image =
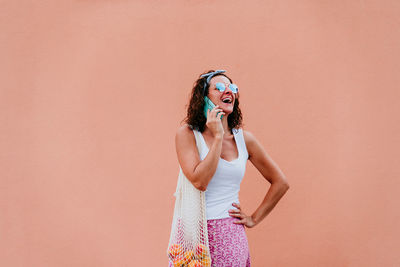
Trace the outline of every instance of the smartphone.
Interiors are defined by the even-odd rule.
[[[207,119],[207,111],[209,108],[210,112],[215,106],[215,105],[206,95],[204,98],[205,102],[204,111],[205,116]],[[223,117],[223,116],[222,114],[221,117],[221,121]]]

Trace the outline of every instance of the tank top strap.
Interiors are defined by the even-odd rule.
[[[192,129],[192,130],[194,134],[197,146],[199,146],[199,145],[201,142],[200,138],[199,133],[196,129]]]
[[[198,152],[200,156],[201,157],[202,157],[203,149],[204,146],[201,139],[201,134],[198,130],[194,129],[192,129],[193,132],[195,137],[196,143],[197,149],[198,147]]]
[[[240,149],[242,153],[240,154],[244,157],[243,158],[247,160],[249,156],[248,153],[244,138],[243,131],[243,129],[241,128],[237,129],[234,129],[233,132],[236,136],[237,143],[238,149]]]
[[[240,151],[239,153],[241,158],[245,160],[247,160],[249,156],[248,153],[245,142],[242,128],[238,128],[240,129],[232,129],[233,134],[235,135],[235,139],[237,143],[237,147]],[[205,157],[208,151],[207,146],[204,139],[202,135],[198,130],[194,129],[192,129],[193,132],[195,137],[196,143],[201,160]]]

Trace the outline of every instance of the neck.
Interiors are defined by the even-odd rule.
[[[228,119],[227,115],[224,115],[222,119],[222,123],[225,134],[224,132],[224,136],[229,135],[231,135],[231,133],[229,129],[228,122],[227,117]]]
[[[224,117],[223,116],[221,123],[222,121],[223,130],[224,128],[224,137],[228,137],[229,135],[229,138],[232,134],[232,133],[229,129],[227,118],[227,117],[225,114]],[[208,132],[210,131],[205,124],[205,128],[204,133],[205,131],[208,135],[209,134]]]

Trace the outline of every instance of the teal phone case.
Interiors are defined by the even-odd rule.
[[[205,117],[207,118],[207,111],[209,108],[210,112],[215,106],[213,102],[206,96],[204,98],[205,101],[204,110]],[[221,121],[223,117],[223,116],[222,114],[221,117]]]

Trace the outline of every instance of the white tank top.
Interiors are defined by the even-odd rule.
[[[239,197],[240,185],[245,173],[246,164],[248,159],[248,154],[243,135],[243,131],[240,127],[239,129],[232,129],[237,148],[239,154],[237,158],[231,161],[224,160],[220,157],[217,168],[214,175],[209,183],[205,192],[206,204],[206,216],[207,220],[212,219],[218,219],[230,217],[229,212],[230,209],[236,209],[231,203],[239,203]],[[209,149],[201,132],[195,129],[193,129],[194,134],[197,142],[202,142],[202,151],[199,151],[200,159],[203,160],[208,153]]]

